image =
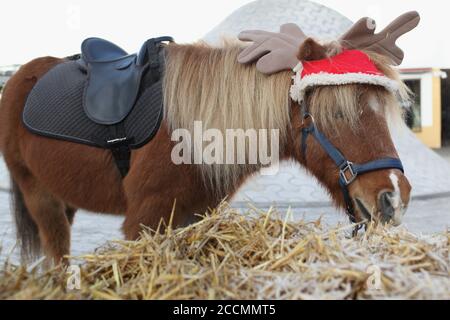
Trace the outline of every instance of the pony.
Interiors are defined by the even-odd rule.
[[[217,206],[225,197],[230,198],[249,177],[258,173],[265,165],[227,164],[174,164],[170,156],[175,144],[170,133],[179,128],[192,129],[194,121],[202,121],[204,128],[214,128],[224,132],[227,128],[254,129],[279,129],[279,156],[281,160],[295,161],[308,170],[326,188],[337,208],[345,208],[346,203],[339,184],[339,169],[314,137],[306,137],[308,153],[302,152],[302,130],[309,124],[301,110],[301,104],[290,98],[289,91],[292,84],[292,71],[287,70],[268,76],[258,71],[255,63],[245,64],[237,63],[237,57],[245,46],[240,42],[228,42],[216,48],[201,42],[193,44],[169,44],[166,48],[166,62],[163,90],[165,112],[161,126],[153,139],[144,146],[132,152],[129,173],[122,179],[108,150],[31,134],[23,125],[21,115],[28,95],[38,80],[48,71],[66,60],[54,57],[41,57],[24,64],[5,85],[0,104],[0,147],[11,177],[17,235],[25,262],[44,254],[54,263],[65,262],[70,251],[70,229],[78,209],[126,216],[122,228],[125,238],[131,240],[138,239],[143,225],[156,230],[161,221],[180,227],[198,219],[197,215]],[[384,157],[399,158],[390,135],[390,126],[402,125],[402,110],[398,98],[385,87],[364,83],[314,86],[305,93],[304,102],[317,127],[339,151],[354,163],[363,163]],[[380,220],[387,217],[395,224],[399,224],[409,202],[411,187],[403,172],[395,168],[385,168],[359,176],[348,188],[350,198],[355,207],[355,221]],[[343,46],[337,42],[319,43],[311,38],[298,47],[297,59],[303,61],[329,59],[343,52]],[[402,96],[406,98],[408,93],[397,72],[385,57],[368,49],[365,53],[384,75],[398,84]]]

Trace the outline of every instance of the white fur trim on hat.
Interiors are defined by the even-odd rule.
[[[361,73],[332,74],[323,72],[306,76],[301,79],[301,73],[297,72],[293,78],[294,82],[290,89],[290,95],[293,100],[299,102],[303,101],[304,94],[307,89],[314,86],[337,85],[341,85],[357,83],[371,84],[381,86],[394,93],[399,90],[399,86],[397,82],[385,76]]]

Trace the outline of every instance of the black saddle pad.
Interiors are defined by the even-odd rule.
[[[26,127],[34,133],[48,137],[80,143],[98,147],[105,147],[107,141],[118,137],[114,132],[116,127],[96,123],[88,118],[83,107],[83,95],[87,79],[87,75],[76,61],[67,61],[56,66],[40,79],[29,94],[23,113],[23,121]],[[150,141],[159,128],[163,113],[162,82],[158,81],[152,85],[141,89],[136,103],[131,111],[121,124],[127,138],[131,140],[130,148],[138,148]]]

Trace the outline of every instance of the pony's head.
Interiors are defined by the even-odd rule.
[[[407,99],[408,93],[407,89],[399,79],[395,70],[390,67],[385,58],[374,53],[342,51],[336,44],[321,45],[309,38],[300,48],[298,56],[304,66],[304,76],[300,82],[301,86],[292,87],[300,97],[291,104],[291,115],[292,135],[290,152],[292,156],[324,185],[337,205],[344,208],[355,221],[370,220],[392,222],[396,225],[400,224],[409,202],[411,187],[404,173],[391,137],[390,128],[403,125],[401,108],[398,97]],[[321,69],[321,73],[305,75],[305,71],[308,67],[313,68],[322,62],[334,66],[345,63],[348,58],[354,62],[350,67],[357,65],[359,59],[370,61],[383,76],[373,78],[378,83],[372,83],[372,78],[363,79],[366,74],[358,73],[359,80],[349,81],[355,74],[330,75]]]
[[[372,220],[400,224],[409,202],[411,187],[403,172],[403,168],[393,143],[389,129],[391,125],[403,125],[399,98],[408,99],[408,90],[399,79],[399,74],[389,65],[397,65],[403,60],[403,53],[395,44],[396,38],[418,25],[419,17],[416,12],[410,12],[400,17],[379,34],[374,34],[374,24],[367,18],[361,20],[339,40],[328,44],[320,44],[311,38],[307,38],[296,25],[288,24],[281,27],[280,33],[269,33],[261,31],[247,31],[240,34],[240,40],[255,42],[246,48],[239,57],[241,63],[257,61],[256,67],[261,73],[272,74],[289,69],[295,72],[294,80],[290,90],[291,104],[291,136],[287,154],[299,162],[325,186],[338,206],[345,208],[352,221]]]

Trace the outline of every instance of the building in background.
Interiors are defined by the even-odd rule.
[[[403,80],[412,91],[414,100],[410,108],[407,108],[406,117],[406,123],[423,143],[432,148],[441,148],[441,146],[450,144],[450,105],[449,96],[450,84],[447,75],[447,70],[443,70],[436,68],[418,68],[414,69],[401,69],[401,75]]]

